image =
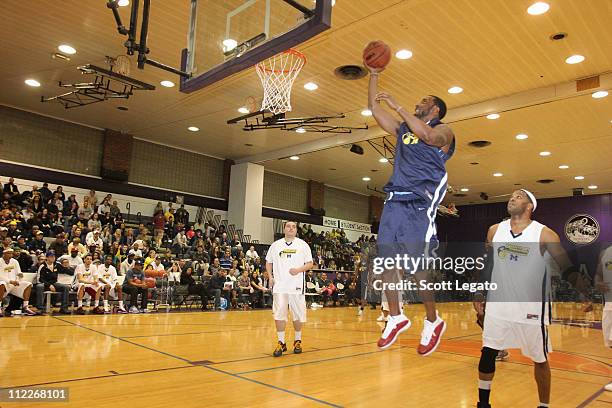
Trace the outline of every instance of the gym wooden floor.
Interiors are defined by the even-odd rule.
[[[439,350],[425,359],[417,355],[415,349],[422,326],[422,305],[405,306],[413,325],[390,350],[380,352],[375,344],[382,326],[375,321],[379,311],[369,309],[359,318],[354,307],[310,309],[303,335],[304,351],[300,356],[289,353],[280,358],[272,357],[275,333],[270,310],[253,311],[168,313],[133,315],[42,316],[0,319],[0,387],[36,386],[69,387],[70,401],[58,406],[117,407],[160,407],[255,406],[278,407],[316,406],[379,407],[474,407],[477,396],[477,369],[481,339],[470,304],[439,304],[439,311],[449,325]],[[550,326],[554,352],[550,357],[552,369],[552,407],[612,407],[612,396],[602,388],[612,377],[612,351],[604,347],[600,328],[601,306],[590,313],[581,313],[577,304],[556,305],[556,316],[567,320]],[[512,349],[509,361],[498,363],[492,394],[493,407],[536,407],[538,400],[531,364]],[[54,406],[58,403],[0,403],[1,408],[10,406],[31,407]],[[293,328],[287,328],[288,346],[293,342]]]

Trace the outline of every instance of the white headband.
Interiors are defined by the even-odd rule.
[[[537,206],[537,201],[533,193],[525,189],[521,189],[529,198],[531,202],[533,205],[533,210],[532,212],[536,210]]]

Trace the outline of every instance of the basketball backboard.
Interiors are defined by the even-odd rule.
[[[183,50],[182,61],[182,70],[192,73],[191,77],[182,79],[180,90],[187,93],[193,92],[250,67],[261,61],[287,49],[298,45],[331,27],[332,0],[191,0],[191,14],[187,48]]]

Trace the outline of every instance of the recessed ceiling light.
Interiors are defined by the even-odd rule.
[[[245,107],[240,107],[239,109],[238,107],[238,112],[243,114],[247,114],[251,112]]]
[[[463,88],[456,86],[454,86],[448,89],[448,93],[453,94],[457,94],[463,92]]]
[[[469,188],[461,188],[460,191],[463,192],[468,192],[469,190]]]
[[[588,188],[589,189],[593,190],[598,188],[598,186],[596,185],[589,185]]]
[[[388,163],[389,161],[386,157],[382,157],[377,160],[381,163]]]
[[[396,58],[404,60],[411,58],[413,54],[411,51],[404,49],[397,51],[395,55],[396,57]]]
[[[499,177],[503,176],[503,173],[495,172],[497,173],[493,173],[494,178],[495,177]]]
[[[551,155],[551,152],[549,151],[542,151],[538,154],[541,155],[539,156],[546,157]]]
[[[524,140],[528,138],[528,135],[526,134],[518,134],[514,137],[518,140]]]
[[[585,59],[585,57],[581,55],[576,54],[566,58],[565,62],[568,64],[577,64],[584,61]]]
[[[71,46],[66,44],[61,44],[63,45],[59,45],[58,48],[62,53],[71,55],[76,53],[77,52],[76,49]]]
[[[608,95],[608,91],[596,91],[598,92],[594,92],[592,95],[593,98],[597,99],[605,97]]]
[[[301,127],[298,128],[294,130],[298,133],[306,133],[306,129],[305,129]]]
[[[561,165],[560,164],[559,169],[564,169],[562,170],[566,169],[569,169],[569,166],[567,165]]]
[[[175,83],[171,81],[167,80],[164,80],[159,83],[162,85],[162,86],[170,88],[175,86]]]
[[[367,177],[363,177],[362,180],[367,182],[368,181],[372,180],[370,179],[372,178],[365,176]]]
[[[226,39],[222,41],[223,47],[224,52],[228,52],[236,48],[238,44],[236,40],[232,39]]]
[[[118,3],[118,4],[120,7],[124,7],[129,5],[129,0],[119,0]]]
[[[533,4],[527,9],[528,14],[533,15],[540,15],[546,13],[549,9],[550,7],[548,3],[542,2],[537,2]]]
[[[289,159],[295,161],[301,159],[299,158],[301,157],[297,156],[293,155],[295,156],[290,156]]]
[[[39,87],[42,85],[36,80],[32,79],[28,79],[24,81],[25,83],[26,84],[32,87]]]
[[[188,126],[188,130],[194,132],[196,132],[200,130],[199,128],[194,126],[190,126],[189,128]]]
[[[318,89],[318,85],[317,84],[312,82],[307,82],[309,83],[304,84],[304,88],[311,91]]]
[[[586,177],[582,176],[575,176],[574,179],[578,180],[582,180]]]
[[[493,113],[486,116],[486,118],[490,120],[494,120],[499,118],[500,116],[500,115],[496,113]]]
[[[361,111],[361,115],[366,116],[372,116],[372,112],[368,109],[365,109]]]

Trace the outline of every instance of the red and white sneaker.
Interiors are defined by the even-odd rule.
[[[401,314],[396,316],[389,316],[387,321],[386,326],[380,338],[377,343],[378,347],[382,350],[389,348],[397,339],[400,334],[405,331],[409,329],[411,325],[411,322],[405,315]]]
[[[117,309],[117,313],[120,314],[128,314],[128,312],[125,308],[121,307],[118,307]]]
[[[442,336],[446,329],[446,324],[438,315],[436,321],[432,323],[429,320],[425,319],[424,326],[423,330],[421,334],[421,340],[419,345],[417,349],[418,354],[423,356],[427,356],[432,353],[436,350],[440,342]]]
[[[35,316],[40,314],[30,308],[30,306],[29,305],[22,308],[22,312],[24,315],[31,316]]]

